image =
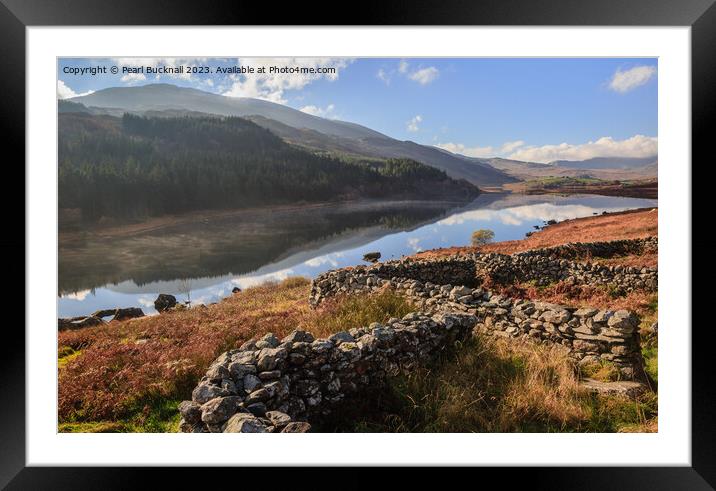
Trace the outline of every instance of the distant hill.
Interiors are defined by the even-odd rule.
[[[413,142],[396,140],[381,133],[357,124],[314,116],[283,105],[252,98],[234,98],[210,93],[195,89],[179,87],[169,84],[151,84],[142,86],[107,88],[84,96],[73,98],[67,101],[84,104],[90,113],[121,116],[123,112],[156,115],[167,111],[174,112],[181,111],[228,116],[250,117],[255,123],[270,129],[278,135],[306,148],[332,152],[345,152],[359,156],[379,158],[408,158],[445,171],[451,177],[458,179],[463,178],[476,185],[493,186],[516,181],[514,178],[495,168],[431,146],[420,145]]]
[[[550,164],[559,167],[563,167],[577,169],[632,169],[649,166],[657,163],[658,158],[656,156],[644,158],[608,157],[599,157],[578,161],[561,160],[550,162]]]
[[[59,208],[64,209],[80,209],[85,220],[94,220],[104,217],[132,218],[200,210],[330,201],[363,198],[472,200],[479,194],[478,188],[466,181],[451,179],[445,172],[409,159],[393,159],[374,161],[347,161],[306,151],[289,144],[266,129],[240,117],[148,117],[126,114],[120,118],[108,115],[95,115],[75,111],[59,114],[58,137],[59,173]]]
[[[527,181],[547,177],[554,177],[593,178],[607,180],[627,180],[656,178],[658,173],[658,163],[656,157],[645,159],[635,159],[597,158],[581,161],[559,161],[547,164],[518,161],[500,158],[476,159],[508,174],[522,181]]]

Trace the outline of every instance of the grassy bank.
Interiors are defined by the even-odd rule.
[[[253,337],[273,331],[279,338],[298,328],[307,330],[320,337],[339,331],[385,321],[392,317],[401,317],[414,310],[409,302],[389,291],[366,298],[351,298],[329,302],[315,310],[308,307],[309,281],[302,278],[293,278],[280,283],[268,284],[246,290],[212,306],[154,316],[123,322],[113,322],[105,326],[60,332],[58,352],[59,410],[60,431],[175,431],[178,423],[177,405],[182,400],[191,398],[191,391],[210,363],[222,352],[237,347]]]
[[[606,241],[641,238],[658,236],[658,208],[650,208],[611,213],[580,218],[564,220],[558,223],[547,226],[524,239],[497,242],[477,247],[452,247],[427,251],[416,254],[412,257],[428,258],[454,254],[474,252],[491,252],[505,254],[512,254],[530,250],[557,246],[573,242],[585,242]],[[655,261],[656,256],[640,255],[632,266],[646,259],[645,265]]]

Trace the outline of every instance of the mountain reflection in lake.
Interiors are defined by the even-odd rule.
[[[106,238],[88,234],[72,241],[60,241],[58,316],[65,317],[83,315],[102,308],[139,306],[147,313],[154,312],[153,302],[158,293],[172,293],[180,300],[191,300],[193,304],[214,302],[230,294],[233,287],[245,288],[271,280],[279,280],[292,276],[313,277],[329,269],[364,263],[361,258],[366,252],[380,251],[383,261],[434,248],[467,245],[474,230],[485,228],[495,231],[495,241],[519,239],[545,221],[590,216],[596,213],[657,206],[657,200],[585,195],[561,196],[551,195],[529,196],[524,195],[484,194],[468,205],[442,202],[364,202],[249,212],[234,216],[205,219],[130,236]]]

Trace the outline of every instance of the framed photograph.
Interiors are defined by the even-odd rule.
[[[349,25],[317,21],[291,7],[268,21],[253,5],[142,4],[0,0],[3,119],[6,143],[24,163],[25,194],[25,330],[5,358],[1,483],[20,489],[114,480],[116,466],[433,466],[528,467],[529,481],[553,488],[712,489],[714,481],[713,385],[708,380],[708,324],[694,328],[692,304],[706,294],[691,288],[693,210],[692,197],[709,196],[692,188],[692,161],[706,158],[706,129],[712,120],[716,10],[711,1],[555,2],[537,6],[524,1],[420,4],[406,12],[393,6],[359,9]]]

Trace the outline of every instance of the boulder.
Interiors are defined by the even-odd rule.
[[[142,317],[145,315],[141,308],[133,307],[127,308],[121,308],[117,309],[115,314],[112,320],[120,321],[129,319]]]
[[[201,406],[199,403],[191,401],[183,401],[178,408],[180,413],[184,419],[186,423],[191,425],[195,425],[201,421]]]
[[[246,413],[238,413],[232,416],[227,423],[223,431],[225,433],[263,433],[269,431],[265,424],[261,422],[261,420],[252,414],[247,412]]]
[[[284,413],[279,411],[269,411],[265,413],[265,417],[269,419],[272,423],[272,424],[278,428],[282,428],[290,423],[291,423],[291,417]]]
[[[272,333],[268,333],[260,339],[255,343],[255,349],[272,348],[276,348],[280,343],[277,337]]]
[[[300,342],[304,342],[309,343],[314,341],[314,338],[312,334],[302,330],[295,330],[281,340],[281,343],[285,343],[289,342],[293,343]]]
[[[607,324],[611,328],[626,334],[633,332],[638,322],[634,315],[630,312],[626,310],[618,310],[608,319]]]
[[[237,411],[241,398],[234,396],[229,396],[227,397],[221,397],[212,399],[205,403],[201,407],[201,419],[204,423],[211,424],[220,424],[229,419]]]
[[[581,387],[591,392],[604,396],[619,396],[633,398],[645,392],[646,388],[644,384],[638,382],[630,381],[603,382],[587,378],[579,383]]]
[[[165,312],[173,308],[177,305],[177,300],[173,295],[167,294],[159,294],[154,303],[155,309],[159,312]]]
[[[376,263],[381,257],[381,253],[376,251],[377,252],[369,252],[365,254],[364,253],[363,260],[367,262]]]
[[[196,386],[192,393],[192,400],[200,404],[204,404],[210,400],[218,397],[223,396],[229,395],[226,390],[219,386],[203,382]]]
[[[330,336],[329,340],[336,344],[337,346],[343,343],[348,342],[352,343],[356,340],[349,333],[345,331],[341,331]]]
[[[310,423],[304,422],[291,422],[286,425],[281,432],[286,433],[305,433],[310,431],[311,427]]]

